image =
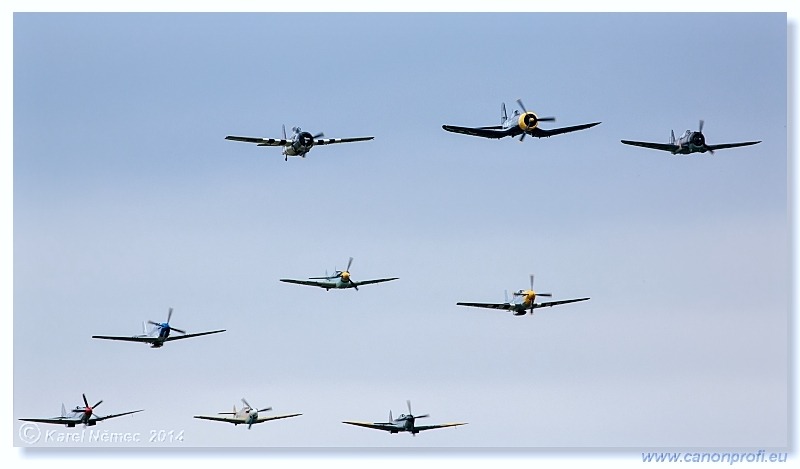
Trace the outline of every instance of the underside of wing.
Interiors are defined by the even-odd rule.
[[[391,281],[393,280],[397,280],[399,278],[386,278],[382,279],[378,279],[368,280],[353,282],[356,286],[359,286],[373,284]]]
[[[284,146],[288,144],[288,140],[284,139],[261,138],[255,137],[229,136],[226,136],[225,139],[228,140],[237,141],[256,144],[259,146]]]
[[[590,128],[600,124],[600,122],[595,122],[593,123],[585,124],[547,130],[543,129],[537,127],[530,132],[531,135],[539,138],[544,137],[548,137],[561,134],[582,130]]]
[[[59,417],[53,417],[55,418],[37,419],[20,419],[18,420],[29,422],[41,423],[48,424],[61,424],[63,425],[71,423],[76,424],[82,421],[79,419]]]
[[[678,146],[673,144],[667,144],[647,142],[632,141],[626,140],[621,140],[621,143],[628,145],[643,147],[653,149],[665,151],[674,152],[678,150]]]
[[[245,423],[245,420],[241,418],[222,417],[216,416],[205,416],[199,415],[201,416],[194,416],[194,418],[207,420],[224,422],[228,423],[237,424],[241,424]]]
[[[342,138],[336,139],[332,138],[328,139],[316,139],[314,142],[315,145],[325,145],[339,143],[347,143],[352,142],[367,141],[375,138],[371,136],[369,137],[364,137]]]
[[[512,134],[507,131],[490,127],[481,127],[477,128],[463,127],[447,125],[443,125],[442,128],[447,131],[457,133],[488,138],[501,138]]]
[[[101,421],[131,414],[143,411],[143,408],[142,410],[138,410],[121,413],[116,414],[112,414],[101,417],[96,417],[96,421]]]
[[[170,336],[164,341],[170,341],[183,339],[201,336],[224,332],[227,330],[216,330],[212,331],[208,331],[199,333],[186,334]]]
[[[119,336],[108,336],[96,335],[91,338],[108,340],[127,341],[133,342],[152,343],[158,339],[154,337],[147,337],[135,336],[131,337]]]
[[[391,425],[379,423],[358,422],[348,421],[344,421],[341,423],[348,424],[368,428],[381,430],[386,431],[399,431],[400,429],[395,427]]]
[[[572,299],[568,300],[564,300],[548,302],[544,302],[540,304],[534,304],[533,308],[549,307],[558,305],[572,303],[588,300],[591,298],[586,298]]]
[[[259,417],[252,423],[262,423],[268,421],[287,418],[298,416],[302,415],[303,414],[295,413],[297,414],[291,414],[281,415],[271,416]]]
[[[753,141],[749,142],[733,143],[723,144],[711,145],[707,145],[707,148],[713,151],[721,149],[748,146],[757,144],[762,142],[760,141]]]
[[[460,302],[456,305],[486,308],[505,310],[511,310],[513,306],[509,303],[496,304],[482,303],[474,303]]]
[[[452,427],[453,427],[465,425],[468,423],[446,423],[448,424],[426,425],[420,426],[416,426],[414,427],[415,431],[421,431],[433,429]]]
[[[280,279],[281,282],[296,284],[302,285],[313,286],[324,288],[334,288],[336,284],[333,282],[326,282],[311,280],[306,280],[284,279]]]

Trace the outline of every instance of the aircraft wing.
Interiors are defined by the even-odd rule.
[[[347,143],[352,142],[365,141],[375,139],[371,136],[369,137],[362,137],[346,138],[332,139],[334,138],[328,139],[316,139],[314,142],[315,145],[324,145],[338,143]]]
[[[398,279],[399,278],[386,278],[382,279],[377,279],[354,282],[352,283],[356,286],[359,286],[379,283],[386,282]]]
[[[313,280],[306,280],[284,279],[280,279],[281,282],[296,284],[302,285],[313,286],[324,288],[335,288],[336,284],[335,282],[329,282],[331,281],[326,282]]]
[[[254,137],[230,136],[226,136],[225,139],[228,140],[244,142],[249,143],[254,143],[260,146],[285,146],[289,144],[289,140],[283,139],[262,138]]]
[[[762,142],[760,141],[750,141],[752,142],[731,143],[725,144],[709,145],[705,145],[708,149],[713,151],[721,149],[738,147],[754,145]]]
[[[149,343],[153,343],[158,339],[155,337],[129,336],[106,336],[96,335],[91,338],[111,340],[125,341],[138,342]]]
[[[442,128],[447,131],[455,133],[459,133],[487,138],[501,138],[510,135],[508,132],[500,129],[483,127],[479,128],[462,127],[447,125],[443,125]]]
[[[391,424],[381,423],[356,422],[350,421],[344,421],[341,423],[348,424],[368,428],[381,430],[388,431],[401,431],[401,429]]]
[[[296,414],[290,414],[282,415],[258,417],[253,423],[255,424],[273,420],[288,418],[303,415],[298,413]]]
[[[210,331],[198,333],[186,334],[179,335],[173,336],[171,335],[164,340],[165,342],[170,341],[189,338],[218,333],[224,332],[227,330],[213,330],[215,331]]]
[[[673,144],[654,143],[648,142],[642,142],[625,140],[621,140],[621,143],[628,145],[636,146],[666,151],[673,152],[677,151],[679,147]]]
[[[194,418],[215,421],[237,424],[242,424],[246,421],[242,418],[223,417],[215,416],[204,416],[194,416]]]
[[[460,302],[456,304],[458,305],[476,307],[496,309],[505,310],[511,310],[513,306],[509,303],[501,303],[503,304],[496,303],[492,304],[488,303],[472,303]]]
[[[77,424],[82,422],[80,419],[73,418],[59,417],[53,417],[55,418],[31,419],[27,419],[23,418],[18,420],[29,422],[41,423],[50,424],[60,424],[64,425],[66,424],[73,423]]]
[[[536,308],[549,307],[564,304],[578,302],[583,301],[591,299],[587,297],[588,298],[583,298],[557,301],[545,302],[538,304],[534,304],[532,308]]]
[[[101,421],[113,418],[127,415],[143,411],[143,409],[139,410],[132,411],[116,414],[112,414],[101,417],[95,417],[93,420]]]
[[[539,128],[538,127],[529,132],[532,136],[540,138],[542,137],[546,137],[587,129],[600,124],[600,122],[594,122],[594,123],[578,125],[574,126],[552,129],[547,130]]]
[[[414,429],[416,431],[422,431],[426,430],[459,426],[468,424],[466,423],[446,423],[448,424],[427,425],[419,426],[415,426]]]

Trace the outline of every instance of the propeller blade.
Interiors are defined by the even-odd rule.
[[[104,400],[102,400],[98,401],[94,406],[91,407],[94,408],[95,408],[100,405],[103,401]]]
[[[282,128],[283,138],[285,140],[287,140],[287,136],[285,126],[285,124],[282,124]]]
[[[245,398],[241,398],[241,401],[248,407],[252,408],[248,402],[247,402]]]
[[[704,120],[700,119],[702,120],[699,120],[699,132],[702,133],[704,125]]]
[[[86,397],[85,394],[82,394],[84,405],[85,403],[85,407],[89,407],[89,405]]]
[[[159,323],[155,322],[151,320],[147,320],[148,324],[160,327],[162,325]]]
[[[536,119],[539,121],[549,121],[553,122],[556,121],[556,118],[551,116],[552,117],[542,117]]]
[[[257,412],[264,412],[271,411],[272,409],[272,407],[267,407],[269,408],[259,409],[258,408]]]
[[[521,100],[522,99],[517,99],[516,101],[519,106],[523,111],[524,112],[528,112],[525,107]]]
[[[554,296],[550,293],[536,293],[536,296],[539,297],[551,297]]]
[[[424,414],[419,416],[414,416],[415,419],[423,418],[427,418],[431,416],[428,414]]]
[[[324,133],[322,132],[316,134],[311,137],[315,139],[319,138],[324,137]]]
[[[170,327],[171,330],[179,333],[186,334],[186,331],[184,330],[172,327]]]
[[[349,271],[353,260],[353,257],[350,257],[347,266],[346,271]]]
[[[534,274],[530,274],[530,289],[533,290],[534,280]]]
[[[407,406],[409,415],[412,415],[410,400],[405,401],[407,402]]]
[[[168,317],[166,322],[168,323],[170,322],[173,311],[173,309],[174,308],[170,307],[168,313]]]

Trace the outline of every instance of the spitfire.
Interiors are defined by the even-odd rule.
[[[534,291],[534,275],[530,274],[530,290],[524,290],[521,289],[513,294],[512,301],[509,302],[507,297],[505,303],[481,303],[459,302],[456,305],[506,310],[511,311],[516,316],[522,316],[528,313],[533,314],[533,310],[537,308],[547,307],[589,300],[590,298],[583,298],[535,303],[536,297],[552,297],[552,293],[538,293]]]
[[[407,401],[408,414],[402,414],[394,420],[390,409],[389,414],[389,418],[387,422],[380,422],[370,423],[366,422],[344,421],[341,423],[386,431],[395,434],[401,432],[409,432],[413,437],[421,431],[433,429],[452,427],[467,425],[467,423],[451,423],[432,425],[415,425],[416,419],[425,418],[429,417],[429,414],[419,415],[412,414],[410,400]]]
[[[479,127],[462,127],[443,124],[442,128],[447,131],[487,138],[500,139],[498,138],[520,136],[519,141],[523,141],[527,134],[538,138],[547,137],[587,129],[600,124],[600,122],[546,130],[538,127],[540,122],[554,122],[556,117],[539,117],[533,112],[527,110],[521,100],[517,99],[517,103],[523,112],[516,109],[510,117],[507,113],[505,103],[501,104],[501,112],[500,125]]]
[[[312,134],[297,127],[292,128],[293,134],[291,138],[287,138],[285,126],[282,127],[283,135],[282,139],[252,137],[232,136],[226,136],[225,140],[239,141],[249,143],[254,143],[258,146],[279,146],[283,147],[282,153],[287,161],[289,156],[297,156],[303,158],[316,145],[323,145],[354,142],[371,140],[375,137],[357,137],[333,139],[323,139],[324,133]]]
[[[311,277],[307,280],[284,279],[280,279],[281,282],[320,287],[327,290],[334,289],[340,289],[353,288],[357,291],[359,286],[396,280],[399,278],[387,278],[359,281],[355,281],[351,278],[350,269],[353,260],[350,256],[346,269],[342,271],[336,270],[333,275],[326,275],[323,277]]]
[[[294,414],[267,416],[259,416],[259,413],[271,411],[272,407],[257,409],[251,406],[244,397],[241,400],[244,405],[239,411],[234,404],[232,412],[221,412],[214,416],[204,416],[202,415],[194,416],[194,418],[208,420],[225,422],[237,425],[243,424],[247,425],[248,431],[255,424],[273,420],[293,417],[303,415],[298,413]],[[223,415],[228,415],[231,417],[220,417]]]
[[[754,145],[762,141],[753,141],[737,143],[731,143],[711,145],[707,144],[703,131],[704,121],[700,119],[697,131],[686,130],[683,136],[676,140],[674,131],[671,131],[670,142],[666,144],[624,140],[620,140],[623,144],[648,148],[665,151],[668,151],[674,155],[678,154],[685,155],[693,153],[704,153],[708,152],[713,155],[715,150]]]
[[[95,409],[104,402],[101,400],[90,406],[85,394],[82,394],[84,406],[78,405],[68,413],[63,403],[61,407],[61,415],[57,417],[38,419],[18,419],[22,421],[49,424],[62,424],[70,428],[74,427],[78,424],[82,424],[85,426],[94,426],[99,422],[105,420],[135,413],[143,411],[144,410],[137,410],[103,416],[96,414]]]
[[[106,336],[100,335],[92,336],[92,338],[109,340],[139,342],[150,344],[152,348],[161,348],[165,342],[224,332],[226,330],[218,330],[189,334],[184,330],[173,327],[169,324],[173,312],[173,308],[169,308],[168,315],[166,322],[160,323],[150,320],[146,322],[153,327],[148,331],[144,323],[142,326],[144,334],[130,337],[118,336]],[[177,336],[169,336],[172,331],[181,334]]]

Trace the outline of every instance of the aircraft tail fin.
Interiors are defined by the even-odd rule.
[[[389,414],[389,418],[388,422],[393,422],[393,419],[392,412],[390,409]]]
[[[508,290],[504,290],[505,302],[505,303],[509,303],[508,294]]]
[[[676,141],[674,133],[674,130],[671,130],[671,133],[670,144],[672,144],[674,145]]]
[[[61,409],[61,417],[66,417],[67,415],[65,406],[62,402]]]
[[[504,124],[508,117],[507,118],[507,113],[505,103],[502,103],[501,106],[501,125]]]

